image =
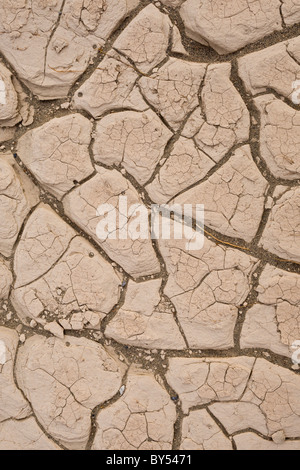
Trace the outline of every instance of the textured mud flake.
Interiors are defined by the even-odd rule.
[[[209,65],[205,78],[204,85],[201,91],[201,106],[197,107],[187,121],[182,132],[182,136],[175,144],[169,156],[154,180],[147,188],[151,197],[155,202],[164,203],[193,184],[204,178],[207,174],[227,153],[233,146],[247,141],[249,137],[250,118],[249,113],[241,97],[230,80],[231,64]]]
[[[215,403],[209,406],[210,411],[224,427],[230,435],[237,432],[240,432],[249,428],[254,429],[258,432],[264,435],[268,435],[268,430],[265,417],[263,413],[257,405],[252,403],[236,402],[218,402],[220,403]]]
[[[268,451],[281,450],[285,450],[289,451],[294,450],[300,450],[300,441],[298,440],[284,441],[283,443],[277,444],[272,441],[265,439],[254,433],[250,432],[239,434],[234,437],[234,441],[236,445],[237,450],[263,450]]]
[[[50,90],[53,91],[53,85],[61,88],[60,96],[63,96],[67,94],[71,86],[80,75],[86,70],[88,66],[94,62],[98,50],[101,50],[107,39],[111,34],[133,10],[139,4],[139,0],[66,0],[57,28],[48,46],[45,61],[45,79],[43,83],[43,88],[48,80],[50,84]]]
[[[241,346],[245,348],[260,348],[269,349],[276,353],[291,357],[293,351],[292,344],[300,338],[300,280],[298,274],[287,272],[269,265],[267,265],[259,279],[259,283],[256,289],[258,294],[257,303],[247,312],[241,336]]]
[[[169,47],[170,53],[176,53],[185,55],[189,55],[188,54],[183,44],[182,37],[180,31],[177,26],[176,27],[173,23],[171,37],[169,43]]]
[[[129,236],[125,239],[122,230],[127,225],[129,233],[139,235],[139,215],[145,221],[147,217],[147,210],[140,196],[130,182],[115,170],[108,170],[99,167],[97,175],[66,196],[64,200],[64,208],[69,217],[91,236],[108,255],[111,259],[119,264],[126,272],[134,277],[139,277],[154,274],[160,272],[160,265],[150,239],[147,232],[144,239]],[[103,217],[97,214],[97,209],[102,204],[109,204],[109,213],[115,210],[116,220],[116,227],[106,227],[103,239],[98,237],[98,224],[103,222]],[[126,212],[124,207],[119,207],[120,202],[119,196],[127,196],[127,207],[135,205],[137,213]],[[107,235],[116,231],[116,238]]]
[[[97,53],[98,48],[102,46],[108,37],[138,4],[139,0],[94,0],[90,1],[74,0],[52,0],[48,2],[42,2],[35,0],[30,4],[25,1],[18,2],[13,5],[8,0],[1,3],[0,18],[0,29],[1,35],[0,50],[16,70],[19,76],[34,94],[38,95],[40,99],[53,99],[65,97],[74,81],[83,73]]]
[[[286,98],[292,102],[294,89],[293,85],[295,81],[300,79],[300,67],[299,63],[300,53],[300,38],[298,37],[288,41],[276,44],[238,59],[238,72],[248,92],[254,95],[262,92],[266,92],[270,89]]]
[[[159,240],[160,251],[165,261],[169,277],[164,292],[175,305],[179,321],[182,327],[190,347],[196,348],[214,349],[218,350],[233,347],[233,333],[238,314],[238,309],[246,299],[251,289],[251,275],[257,264],[256,260],[250,256],[234,249],[218,246],[206,239],[203,248],[191,251],[187,250],[186,241],[180,240]]]
[[[122,108],[140,111],[146,110],[148,106],[144,100],[136,84],[139,75],[127,60],[114,51],[110,51],[92,74],[76,92],[73,99],[74,107],[88,112],[96,119],[102,116],[105,112],[122,109]]]
[[[300,20],[300,1],[298,0],[282,0],[282,14],[286,25],[289,26],[299,22]]]
[[[201,410],[191,411],[189,415],[183,419],[180,450],[232,450],[232,443],[223,433],[216,423],[205,409]]]
[[[265,95],[255,99],[255,104],[260,111],[260,120],[261,124],[260,139],[260,152],[269,169],[276,178],[295,180],[300,178],[300,159],[299,155],[300,149],[300,134],[299,130],[300,122],[300,113],[272,95]]]
[[[169,395],[151,372],[138,368],[133,365],[130,369],[127,377],[125,393],[114,403],[99,412],[97,419],[97,430],[93,446],[93,450],[168,450],[172,449],[172,445],[174,429],[174,425],[176,418],[176,408]]]
[[[182,122],[199,104],[198,93],[206,71],[207,64],[201,64],[187,61],[175,58],[170,58],[158,71],[154,72],[148,77],[142,77],[139,81],[139,86],[146,99],[174,130],[178,130],[181,126]]]
[[[3,423],[0,423],[0,450],[40,450],[61,450],[61,448],[45,435],[40,428],[33,417],[28,418],[20,421],[8,420]]]
[[[28,96],[24,91],[16,77],[0,62],[0,142],[4,142],[11,139],[15,136],[16,128],[17,124],[25,126],[31,125],[34,120],[34,107],[29,103]]]
[[[188,413],[191,407],[201,405],[207,405],[213,402],[228,402],[240,400],[246,388],[252,369],[255,359],[250,357],[222,358],[175,358],[169,358],[169,367],[166,376],[168,383],[179,395],[182,405],[183,412]]]
[[[240,94],[233,84],[230,77],[231,73],[231,65],[227,63],[208,66],[205,78],[204,85],[201,91],[201,107],[195,111],[187,122],[183,132],[186,137],[193,137],[198,147],[217,163],[222,159],[233,146],[248,141],[249,137],[250,119],[249,112]]]
[[[13,280],[12,272],[10,270],[9,265],[1,256],[0,258],[0,300],[4,300],[8,298],[10,290]]]
[[[299,438],[300,420],[299,394],[300,380],[299,375],[289,370],[259,358],[256,362],[246,390],[243,396],[242,401],[256,404],[260,409],[266,418],[269,436],[273,436],[279,432],[284,433],[285,438]]]
[[[169,7],[176,8],[180,6],[181,6],[181,4],[186,0],[161,0],[161,3],[166,6]]]
[[[22,420],[31,414],[30,406],[24,398],[14,382],[14,375],[13,370],[16,352],[19,339],[17,332],[11,329],[3,327],[0,327],[0,436],[2,423],[8,420]]]
[[[47,338],[40,336],[34,336],[28,339],[20,349],[16,366],[16,375],[19,386],[31,403],[35,415],[46,431],[57,441],[70,449],[84,449],[89,437],[91,425],[91,411],[97,406],[112,398],[120,388],[126,368],[115,356],[113,352],[94,342],[84,338],[66,337],[65,341],[55,338]]]
[[[13,248],[24,220],[34,205],[38,204],[39,200],[39,191],[28,177],[16,163],[11,155],[7,155],[1,154],[0,159],[0,253],[7,257],[12,254]]]
[[[264,210],[266,193],[269,186],[267,181],[261,174],[254,162],[252,158],[249,146],[245,146],[236,150],[229,160],[222,166],[204,182],[183,193],[171,201],[177,204],[204,204],[205,210],[205,224],[223,234],[233,237],[242,238],[249,243],[255,236],[259,227]]]
[[[158,279],[136,284],[130,280],[128,284],[126,295],[125,302],[115,317],[110,322],[105,330],[105,334],[110,337],[121,343],[144,348],[177,349],[181,350],[185,348],[185,344],[175,320],[173,312],[174,308],[171,303],[161,297],[160,292],[162,281]]]
[[[91,140],[92,124],[90,121],[79,114],[74,114],[60,118],[55,118],[42,126],[30,131],[20,138],[18,144],[18,154],[22,161],[42,185],[46,189],[55,196],[60,199],[80,181],[86,178],[92,174],[94,170],[91,162],[88,148]]]
[[[220,0],[213,0],[209,2],[194,0],[188,0],[182,4],[180,11],[180,15],[184,23],[186,34],[194,40],[202,44],[211,46],[220,54],[224,54],[233,52],[261,39],[265,36],[281,29],[282,25],[280,13],[280,7],[282,3],[280,0],[257,0],[253,1],[247,0],[227,0],[225,3]]]
[[[280,197],[273,206],[263,233],[260,244],[263,248],[284,259],[300,262],[300,214],[299,210],[300,200],[300,189],[296,186],[295,188],[291,188]]]
[[[139,71],[143,73],[147,73],[165,59],[172,29],[172,24],[168,16],[162,13],[151,3],[139,13],[131,22],[114,43],[114,48],[128,57],[133,61]]]
[[[12,81],[12,75],[10,71],[2,64],[0,64],[0,125],[4,127],[9,126],[9,127],[13,126],[21,120],[18,107],[18,96]]]
[[[1,36],[0,49],[7,59],[16,69],[20,77],[33,91],[37,92],[42,84],[45,77],[44,73],[45,61],[45,52],[52,33],[55,27],[63,1],[61,0],[52,0],[49,2],[41,2],[35,1],[33,6],[25,1],[17,2],[14,5],[8,0],[1,3],[1,19],[0,26]]]
[[[14,260],[14,269],[16,277],[15,286],[17,288],[29,283],[40,277],[52,268],[65,252],[69,245],[71,240],[75,237],[76,233],[67,223],[63,221],[55,211],[48,205],[41,203],[30,216],[27,221],[18,244],[15,251]]]
[[[221,423],[228,432],[247,431],[249,427],[262,434],[266,437],[271,437],[275,443],[283,442],[288,438],[299,438],[299,429],[300,411],[298,401],[300,381],[299,375],[292,371],[269,362],[264,359],[247,357],[237,357],[233,358],[208,358],[204,359],[190,358],[173,358],[169,360],[169,368],[166,376],[168,382],[179,395],[182,403],[183,411],[187,413],[194,406],[207,404],[211,414]]]
[[[166,146],[173,134],[162,122],[156,114],[150,109],[142,113],[131,111],[126,111],[105,116],[96,126],[95,139],[93,150],[95,161],[109,166],[120,165],[142,185],[146,183],[152,175],[161,158],[163,157]]]
[[[118,302],[120,297],[121,276],[115,272],[111,265],[104,259],[97,252],[86,240],[77,236],[71,240],[63,253],[49,269],[37,279],[21,287],[15,288],[12,293],[11,298],[13,304],[20,319],[26,324],[32,319],[48,328],[46,324],[56,320],[67,330],[81,330],[85,328],[99,328],[101,320],[105,317]],[[40,244],[37,238],[36,248],[40,250]],[[32,272],[35,263],[32,263],[30,267]]]
[[[159,171],[155,178],[150,184],[145,187],[151,199],[156,203],[164,204],[168,202],[180,192],[184,190],[191,185],[197,182],[206,176],[209,170],[213,168],[215,164],[205,153],[200,150],[192,139],[188,139],[184,137],[180,137],[174,145],[172,150],[169,156]]]

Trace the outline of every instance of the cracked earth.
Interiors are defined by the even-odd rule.
[[[0,449],[99,450],[300,450],[300,205],[300,0],[72,0],[1,0],[0,5]],[[119,211],[119,195],[126,195],[130,204],[136,204],[150,213],[151,204],[205,204],[204,247],[189,252],[185,239],[99,239],[96,234],[98,205],[109,202]]]

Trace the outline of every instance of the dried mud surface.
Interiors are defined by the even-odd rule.
[[[210,0],[49,0],[2,0],[0,7],[0,449],[64,450],[300,450],[300,350],[300,0]],[[151,204],[205,204],[205,241],[202,250],[188,251],[185,240],[99,240],[96,234],[98,206],[108,201],[118,210],[118,195],[150,212]]]

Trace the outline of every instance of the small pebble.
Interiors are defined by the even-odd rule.
[[[26,339],[25,334],[21,334],[19,337],[20,342],[23,343],[24,343]]]
[[[283,430],[279,430],[281,431],[278,431],[272,435],[272,439],[274,443],[279,444],[283,444],[285,442],[286,438],[285,434]]]
[[[70,103],[69,102],[66,102],[62,103],[60,107],[63,109],[68,109],[70,107]]]

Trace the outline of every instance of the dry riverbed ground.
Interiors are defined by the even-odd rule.
[[[189,450],[300,449],[300,243],[300,0],[154,0],[1,0],[0,5],[0,449]],[[205,204],[205,242],[201,250],[189,251],[185,239],[101,240],[96,235],[98,205],[109,202],[118,210],[119,194],[149,210],[152,204]]]

